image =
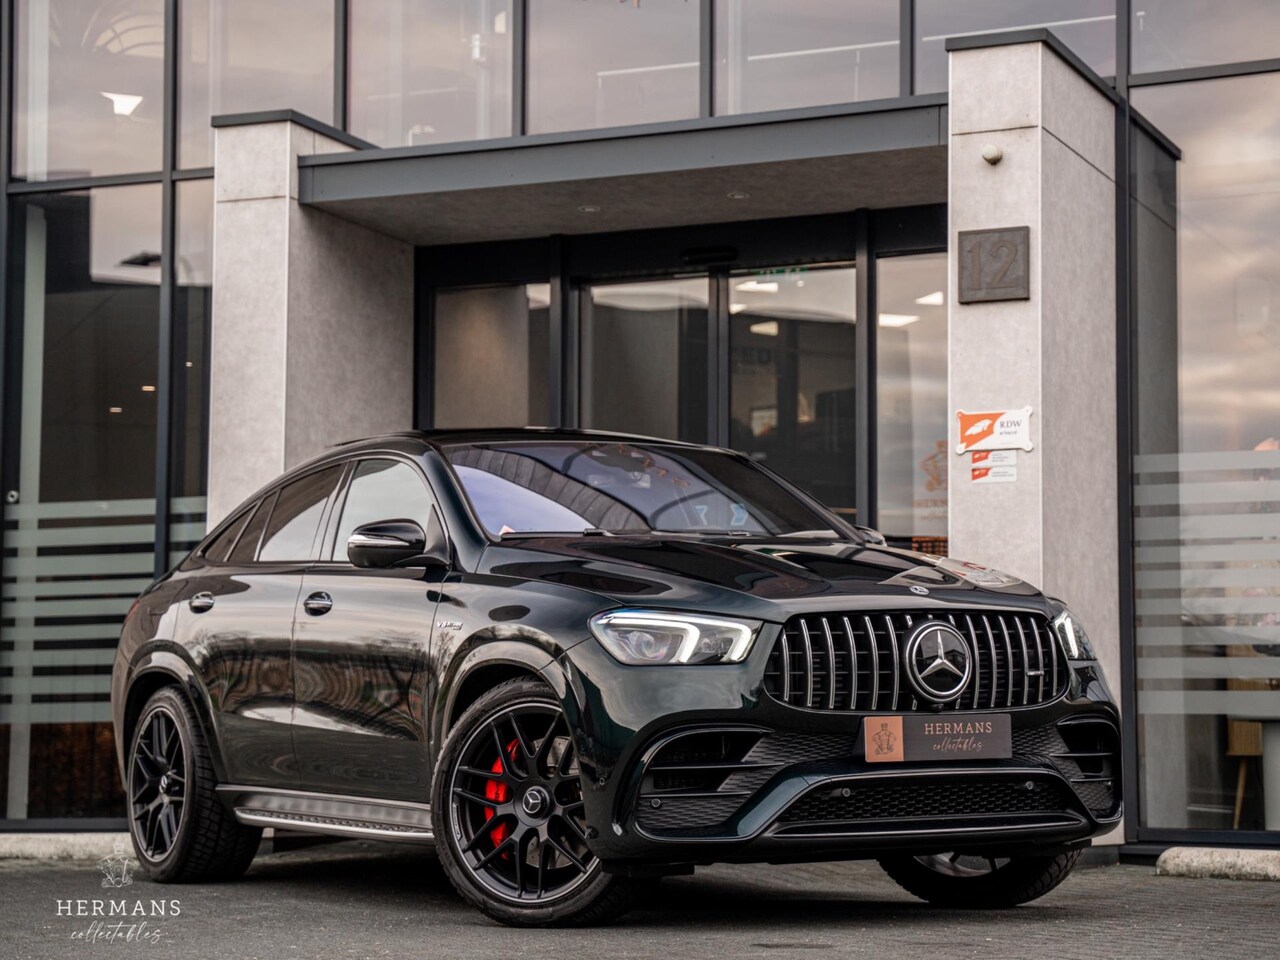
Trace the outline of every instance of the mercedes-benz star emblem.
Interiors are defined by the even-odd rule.
[[[972,672],[972,660],[969,648],[960,632],[946,623],[930,620],[919,624],[908,637],[904,653],[907,676],[913,688],[922,698],[935,703],[945,703],[958,697],[970,680]]]

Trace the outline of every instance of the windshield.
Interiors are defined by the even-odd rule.
[[[594,531],[616,534],[678,533],[682,534],[843,537],[850,533],[836,520],[814,509],[747,460],[715,450],[644,443],[607,442],[584,440],[536,440],[445,445],[443,449],[484,527],[493,536]]]

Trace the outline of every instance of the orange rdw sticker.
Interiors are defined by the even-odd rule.
[[[867,762],[900,762],[904,761],[903,742],[903,721],[901,715],[892,717],[872,717],[864,720],[864,754]]]
[[[962,453],[973,450],[997,450],[1020,449],[1029,451],[1033,448],[1030,429],[1031,406],[1012,410],[975,412],[956,411],[959,428],[959,442],[955,452]]]
[[[957,417],[959,421],[960,437],[960,445],[965,449],[972,449],[994,433],[995,423],[1005,415],[1003,411],[995,412],[967,413],[957,411]]]

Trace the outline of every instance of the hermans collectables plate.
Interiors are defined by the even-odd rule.
[[[866,717],[863,722],[863,748],[865,760],[870,763],[1004,759],[1012,757],[1010,716],[1006,714],[983,714],[945,717],[934,714],[908,714],[902,715]]]

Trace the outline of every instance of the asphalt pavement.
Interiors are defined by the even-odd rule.
[[[718,960],[853,957],[931,960],[974,957],[1061,960],[1212,958],[1280,959],[1280,883],[1156,877],[1154,867],[1127,865],[1079,869],[1057,890],[1035,903],[1012,910],[984,913],[936,910],[900,891],[872,862],[794,866],[720,866],[652,883],[625,918],[609,927],[578,930],[513,930],[496,925],[460,902],[430,851],[350,842],[260,856],[243,880],[227,884],[162,886],[132,873],[129,885],[103,887],[105,874],[96,862],[0,861],[0,907],[6,920],[0,955],[15,960],[74,957],[237,958],[492,958]],[[93,917],[94,901],[123,901],[130,917]]]

